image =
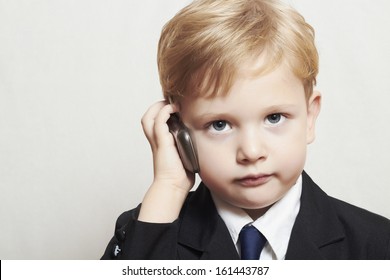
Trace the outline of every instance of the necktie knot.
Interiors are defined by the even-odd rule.
[[[259,231],[252,225],[247,225],[242,228],[239,237],[241,249],[241,259],[246,260],[259,260],[260,254],[266,242],[266,239],[263,234]]]

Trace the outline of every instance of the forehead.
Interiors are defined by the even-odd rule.
[[[297,78],[286,64],[281,64],[279,67],[268,73],[260,75],[254,75],[254,68],[246,67],[241,68],[228,93],[224,95],[219,95],[214,97],[200,96],[188,96],[183,99],[180,107],[183,114],[188,114],[207,113],[215,110],[224,111],[237,111],[257,109],[273,106],[292,104],[305,103],[305,96],[303,84],[301,79]]]
[[[239,81],[242,80],[254,79],[266,76],[272,72],[279,73],[280,77],[285,76],[293,75],[293,73],[303,81],[303,79],[297,72],[296,60],[288,56],[277,57],[269,51],[263,50],[260,55],[248,55],[248,56],[219,69],[209,68],[200,68],[192,77],[189,82],[183,95],[176,100],[180,104],[183,97],[190,96],[211,98],[228,95],[232,92],[231,87]]]

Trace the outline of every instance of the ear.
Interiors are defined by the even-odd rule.
[[[308,101],[307,114],[307,144],[309,144],[313,142],[315,138],[315,124],[321,108],[321,93],[315,90]]]

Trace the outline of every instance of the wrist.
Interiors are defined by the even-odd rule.
[[[168,223],[172,222],[178,218],[180,212],[189,191],[180,187],[162,182],[158,181],[154,181],[146,193],[141,206],[140,213],[138,219],[139,221],[155,223]]]

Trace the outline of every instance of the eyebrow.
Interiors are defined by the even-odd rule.
[[[262,108],[260,109],[263,111],[269,112],[282,111],[294,109],[298,107],[298,105],[296,104],[281,104],[279,105],[273,105]],[[229,111],[223,111],[219,112],[215,112],[217,113],[211,112],[200,113],[199,115],[195,115],[196,119],[201,118],[201,119],[208,118],[222,118],[225,116],[227,117],[232,115],[233,114]]]
[[[269,111],[282,111],[294,109],[298,107],[298,105],[296,104],[281,104],[277,105],[272,105],[264,108],[264,110]]]
[[[198,121],[202,121],[202,122],[209,119],[225,119],[232,116],[233,115],[227,112],[222,112],[220,113],[202,113],[198,115],[194,115],[193,118],[194,120]]]

